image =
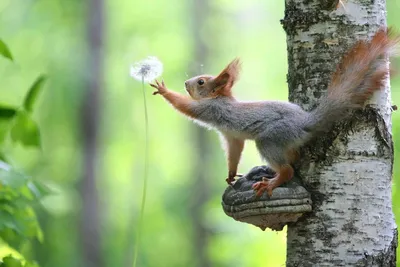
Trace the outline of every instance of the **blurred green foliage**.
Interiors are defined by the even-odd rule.
[[[4,148],[7,147],[8,135],[14,143],[20,143],[25,146],[34,146],[39,147],[40,143],[40,139],[39,130],[35,122],[29,115],[33,110],[34,104],[45,80],[41,77],[29,90],[21,107],[15,108],[0,105],[0,132],[2,133],[0,137],[0,153],[1,157],[0,164],[0,236],[2,241],[19,252],[17,256],[29,256],[29,250],[25,247],[30,245],[33,238],[43,242],[42,229],[41,231],[34,208],[45,194],[48,192],[43,185],[12,166],[8,159]],[[29,266],[36,266],[36,263],[31,263],[27,261],[23,264],[21,260],[11,256],[7,256],[2,259],[0,266],[8,267]],[[0,55],[11,60],[13,59],[10,50],[5,43],[0,41]]]
[[[9,255],[5,257],[4,257],[0,263],[0,267],[39,267],[39,265],[37,263],[28,261],[22,261],[13,257],[14,256]]]
[[[10,51],[6,44],[1,40],[0,41],[0,54],[6,58],[7,58],[11,60],[13,59]]]
[[[244,100],[257,99],[287,99],[287,63],[285,34],[279,21],[283,17],[284,1],[249,0],[245,1],[210,1],[209,6],[199,11],[207,17],[205,24],[199,31],[209,50],[209,58],[203,62],[193,62],[194,46],[191,28],[193,13],[191,1],[173,0],[136,1],[115,0],[106,2],[105,77],[98,77],[104,85],[101,120],[100,151],[97,174],[100,197],[103,254],[108,266],[124,266],[128,254],[133,251],[129,245],[134,236],[140,207],[143,166],[144,124],[140,84],[129,77],[129,67],[132,62],[153,55],[161,59],[165,68],[163,77],[169,87],[181,91],[184,79],[202,72],[215,73],[234,57],[240,56],[244,63],[242,77],[235,89],[237,97]],[[15,232],[28,238],[41,236],[31,205],[37,198],[43,182],[50,186],[54,194],[46,195],[41,202],[45,210],[36,209],[43,231],[45,242],[26,247],[26,257],[37,259],[41,267],[62,267],[81,266],[78,224],[81,201],[76,187],[81,177],[82,163],[80,127],[82,97],[87,77],[86,57],[87,53],[86,34],[87,9],[86,1],[68,0],[0,0],[0,53],[14,60],[0,60],[0,75],[2,82],[0,93],[0,140],[9,135],[8,141],[1,145],[1,158],[7,157],[17,182],[0,188],[14,210],[13,220],[7,227],[15,227]],[[197,190],[190,186],[196,164],[196,151],[193,147],[193,134],[196,126],[175,112],[158,96],[152,97],[149,86],[150,146],[150,158],[149,189],[138,266],[196,266],[197,252],[190,203]],[[206,132],[213,148],[208,157],[211,182],[209,196],[200,212],[201,224],[206,235],[207,255],[212,266],[282,266],[285,261],[285,232],[261,231],[255,227],[237,222],[225,216],[220,206],[221,195],[226,186],[223,180],[226,170],[224,154],[219,148],[217,134]],[[400,219],[400,166],[397,159],[400,155],[400,112],[393,112],[393,133],[396,159],[393,183],[393,200],[396,217]],[[247,144],[239,170],[244,172],[254,166],[262,163],[253,144]],[[400,26],[400,1],[387,0],[389,25]],[[394,104],[400,101],[400,78],[392,79],[392,95]],[[8,245],[0,247],[0,258],[11,254],[20,259],[19,254]],[[48,75],[47,87],[36,100],[37,90],[42,84],[42,72]],[[0,173],[0,181],[5,185],[10,173]],[[1,266],[21,266],[11,264],[12,260],[7,258]],[[4,127],[9,119],[14,121],[11,128]],[[218,41],[209,32],[217,33]],[[34,147],[41,143],[41,151]],[[21,174],[22,169],[31,176]],[[32,101],[37,102],[32,110]]]

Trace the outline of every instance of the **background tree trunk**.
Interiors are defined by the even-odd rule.
[[[87,42],[88,40],[87,89],[86,96],[83,102],[83,114],[81,123],[83,138],[84,170],[81,186],[82,212],[81,210],[81,246],[82,244],[84,266],[91,267],[99,267],[103,266],[103,261],[101,255],[101,245],[99,215],[98,193],[96,185],[98,154],[98,140],[99,118],[102,83],[101,77],[103,77],[103,48],[104,4],[103,0],[90,0],[88,3]]]
[[[209,178],[210,160],[209,155],[212,155],[212,143],[209,132],[205,129],[191,124],[194,134],[195,147],[193,150],[194,156],[193,178],[190,191],[192,192],[191,197],[191,205],[190,210],[193,228],[193,254],[196,255],[197,266],[205,267],[212,266],[207,251],[209,240],[211,233],[205,224],[203,211],[206,204],[210,197],[210,186],[207,180]],[[192,19],[191,28],[192,38],[194,46],[194,65],[192,62],[190,69],[192,70],[191,77],[202,74],[203,70],[202,66],[207,63],[209,56],[209,50],[205,41],[201,34],[206,27],[205,22],[210,12],[203,13],[202,11],[211,9],[207,0],[192,0],[188,13],[193,14]]]
[[[288,227],[287,244],[287,266],[395,266],[396,257],[397,233],[392,210],[391,183],[393,159],[393,149],[391,135],[391,115],[389,81],[386,88],[371,101],[372,105],[363,111],[356,112],[349,121],[338,124],[332,132],[320,138],[302,152],[303,156],[297,170],[313,198],[313,212],[300,221]],[[370,38],[379,27],[386,25],[386,11],[385,0],[366,1],[362,0],[343,1],[344,7],[334,0],[286,0],[285,18],[282,23],[287,34],[289,72],[287,77],[289,86],[290,100],[309,110],[316,106],[320,98],[326,90],[331,75],[340,59],[356,40]]]

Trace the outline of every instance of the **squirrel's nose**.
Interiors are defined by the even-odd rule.
[[[186,88],[188,85],[188,81],[185,81],[184,83]]]

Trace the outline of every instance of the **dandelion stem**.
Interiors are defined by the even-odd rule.
[[[141,207],[138,228],[137,226],[137,231],[134,251],[133,266],[134,267],[136,267],[137,260],[138,256],[140,237],[142,231],[142,227],[145,207],[147,188],[148,173],[149,153],[149,144],[148,121],[148,117],[146,99],[144,81],[144,76],[142,76],[142,87],[144,104],[145,124],[145,144],[144,167],[144,174],[143,187]]]

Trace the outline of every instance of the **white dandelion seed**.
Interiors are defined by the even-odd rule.
[[[150,56],[145,59],[141,61],[135,63],[131,66],[130,71],[130,76],[139,81],[149,82],[153,80],[161,75],[163,71],[163,64],[157,58],[153,56]]]

